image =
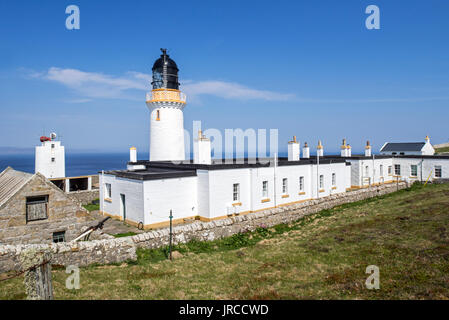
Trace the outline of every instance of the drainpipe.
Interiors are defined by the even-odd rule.
[[[320,188],[319,181],[320,183],[319,174],[319,157],[320,159],[318,152],[317,153],[317,199],[319,199],[319,192]]]
[[[277,153],[275,153],[274,156],[274,207],[278,206],[277,205],[277,201],[276,188],[276,176],[277,160]]]
[[[101,199],[101,203],[102,213],[104,216],[104,170],[102,170],[101,179],[100,190],[102,190],[103,191],[101,195],[100,194]]]

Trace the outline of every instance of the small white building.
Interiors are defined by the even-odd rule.
[[[426,135],[425,142],[406,142],[396,143],[386,142],[382,147],[380,151],[380,155],[435,155],[435,150],[430,142],[430,138]]]
[[[41,145],[35,147],[35,173],[39,172],[47,178],[61,178],[65,177],[65,153],[64,146],[61,145],[61,141],[55,140],[57,135],[53,133],[48,137],[42,136],[40,139]]]

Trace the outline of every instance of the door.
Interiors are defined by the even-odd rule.
[[[120,194],[120,214],[123,218],[124,222],[126,219],[126,199],[124,194]]]

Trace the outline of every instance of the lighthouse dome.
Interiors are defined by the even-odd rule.
[[[153,74],[153,78],[152,83],[153,89],[179,89],[178,74],[179,70],[174,60],[170,58],[168,54],[166,49],[161,49],[162,55],[154,62],[152,70]]]

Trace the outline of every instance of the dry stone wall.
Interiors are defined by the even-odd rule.
[[[186,225],[173,227],[174,243],[184,243],[194,239],[204,241],[209,241],[229,236],[247,230],[253,230],[262,225],[269,227],[279,224],[295,221],[305,216],[346,203],[353,202],[389,193],[405,188],[406,184],[402,182],[397,185],[386,185],[368,189],[363,189],[342,194],[333,195],[323,198],[287,206],[210,222],[203,222],[199,221]],[[43,250],[50,249],[53,254],[53,264],[85,266],[95,263],[104,264],[122,262],[128,260],[136,260],[136,248],[156,248],[167,245],[169,241],[169,229],[165,228],[129,237],[95,241],[32,245],[8,245],[0,246],[0,272],[12,270],[20,270],[19,256],[22,251],[32,246]]]
[[[82,205],[86,205],[91,203],[94,200],[99,198],[99,190],[97,189],[93,189],[95,190],[90,190],[74,191],[67,193],[68,196]]]

